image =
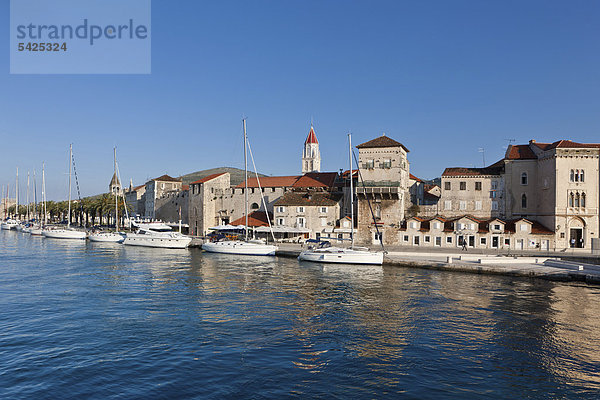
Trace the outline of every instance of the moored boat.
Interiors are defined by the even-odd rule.
[[[169,226],[162,224],[152,223],[154,224],[140,224],[137,231],[134,233],[127,233],[124,242],[125,245],[149,247],[164,248],[183,249],[188,247],[192,240],[193,239],[178,232],[173,232]]]

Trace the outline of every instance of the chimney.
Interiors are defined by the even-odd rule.
[[[536,140],[532,139],[529,141],[530,146],[531,144],[535,144],[536,142]]]

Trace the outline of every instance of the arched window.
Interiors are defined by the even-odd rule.
[[[574,195],[572,192],[569,196],[568,203],[569,203],[569,207],[573,207],[574,205]]]
[[[572,170],[570,170],[570,181],[573,182],[575,181],[575,172],[572,168]]]
[[[575,173],[575,182],[578,182],[579,180],[579,170],[576,170]]]
[[[522,208],[527,208],[527,196],[524,194],[523,193],[521,200],[522,204]]]
[[[252,203],[251,208],[251,209],[255,210],[259,208],[259,205],[256,203]]]
[[[584,182],[584,170],[581,170],[580,173],[580,182]]]
[[[581,196],[581,207],[586,207],[586,197],[585,193],[582,193]]]
[[[580,195],[578,192],[575,196],[574,207],[579,207],[580,203]]]
[[[526,172],[523,172],[521,176],[521,184],[523,185],[527,185],[528,183],[528,177]]]

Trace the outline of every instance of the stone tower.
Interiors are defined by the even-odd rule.
[[[109,185],[109,193],[113,194],[114,195],[121,195],[122,193],[122,189],[121,184],[117,176],[116,171],[113,176]]]
[[[304,145],[302,159],[302,173],[304,174],[312,172],[320,172],[321,162],[321,158],[319,148],[319,144],[313,127],[311,123],[311,127],[305,142]]]

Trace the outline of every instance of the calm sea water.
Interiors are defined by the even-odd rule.
[[[0,236],[0,397],[4,399],[123,398],[366,398],[473,399],[484,398],[598,398],[600,391],[600,288],[512,278],[386,267],[326,266],[289,259],[249,258],[203,254],[198,250],[163,250],[44,239],[2,230]]]

